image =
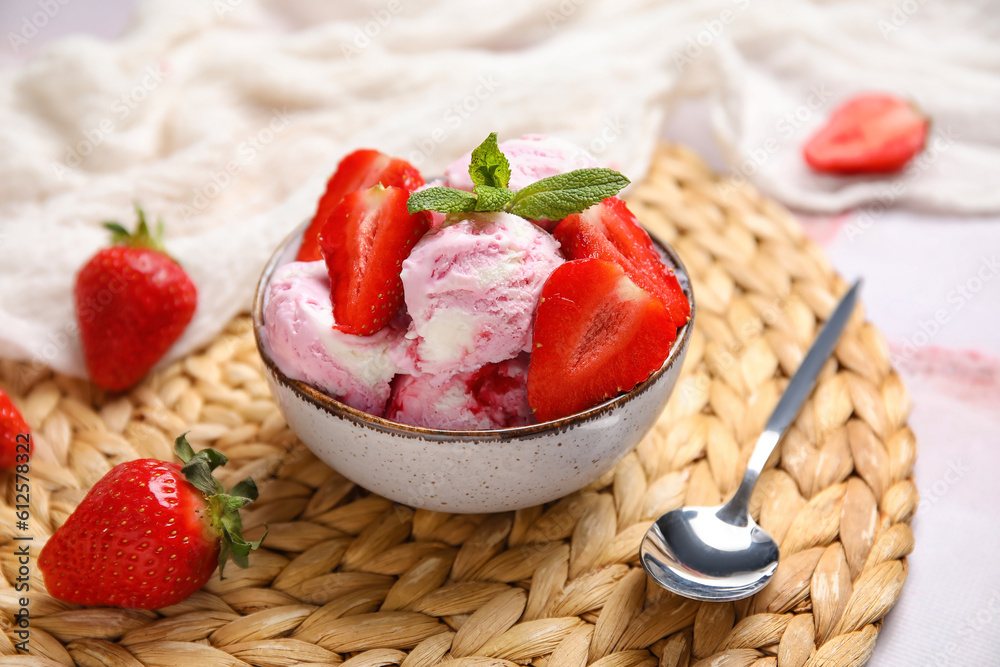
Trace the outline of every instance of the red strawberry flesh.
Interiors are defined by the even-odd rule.
[[[539,422],[558,419],[591,407],[622,392],[629,391],[660,367],[667,358],[676,335],[676,328],[664,304],[636,285],[617,264],[595,259],[573,260],[556,269],[545,284],[536,313],[532,351],[527,384],[528,400]]]
[[[360,190],[365,190],[377,184],[403,188],[411,192],[424,184],[424,180],[417,169],[404,160],[391,157],[373,149],[359,149],[346,156],[339,164],[335,172],[328,182],[326,190],[319,201],[316,212],[305,233],[297,257],[297,261],[315,261],[322,258],[319,240],[319,234],[333,210],[347,194]]]
[[[682,327],[690,317],[690,305],[672,271],[665,265],[648,234],[622,200],[616,197],[611,197],[579,214],[570,215],[558,224],[553,234],[560,243],[564,254],[570,259],[596,258],[617,264],[622,267],[631,280],[661,301],[669,312],[675,327]]]
[[[809,139],[803,150],[804,159],[815,170],[827,173],[841,174],[888,173],[897,171],[923,149],[929,127],[929,120],[911,102],[886,94],[871,93],[854,97],[835,110],[824,127]]]
[[[331,280],[331,296],[337,330],[352,334],[370,335],[381,329],[395,314],[403,302],[403,289],[400,275],[402,264],[416,243],[430,227],[432,217],[425,211],[410,215],[407,209],[408,190],[378,185],[368,190],[350,193],[334,208],[321,232],[320,242]]]
[[[7,394],[0,389],[0,468],[13,468],[19,463],[28,463],[33,448],[33,444],[30,430],[23,417]]]

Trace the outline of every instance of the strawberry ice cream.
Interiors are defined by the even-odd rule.
[[[352,407],[379,416],[383,414],[390,392],[390,382],[399,370],[390,358],[389,350],[400,342],[403,329],[394,321],[371,336],[359,336],[335,331],[327,267],[323,261],[308,262],[293,262],[279,267],[271,280],[264,312],[264,326],[260,334],[274,361],[286,376],[309,384]]]
[[[593,156],[572,142],[554,137],[534,134],[529,134],[519,138],[499,143],[499,148],[508,160],[511,170],[509,189],[516,191],[538,180],[578,169],[598,167],[599,165]],[[473,185],[469,171],[471,151],[450,165],[446,170],[445,175],[450,187],[458,189],[472,191]]]
[[[402,423],[434,429],[461,430],[498,429],[535,423],[544,406],[553,415],[563,406],[545,404],[536,390],[529,404],[528,375],[540,378],[537,361],[549,349],[563,348],[562,329],[582,332],[581,337],[609,330],[608,316],[588,321],[589,313],[572,313],[571,322],[549,326],[547,338],[535,332],[543,286],[567,260],[593,259],[584,240],[598,243],[625,224],[608,211],[607,201],[629,183],[627,178],[609,169],[598,169],[596,158],[567,140],[531,134],[500,143],[494,132],[476,149],[477,167],[469,174],[472,151],[451,165],[444,176],[417,188],[381,183],[372,186],[369,163],[392,161],[422,184],[423,178],[411,165],[373,150],[360,150],[341,161],[330,183],[363,184],[339,197],[318,229],[314,221],[303,237],[317,248],[322,261],[288,263],[275,269],[268,285],[263,313],[262,342],[284,375],[306,383],[356,409]],[[557,378],[543,394],[559,397],[565,388],[557,385],[567,363],[555,356],[549,377]],[[547,183],[536,193],[513,194],[540,180],[579,169],[574,178]],[[576,215],[577,223],[566,227],[562,248],[556,226]],[[579,286],[586,294],[593,286],[588,282]],[[580,215],[601,204],[591,216]]]
[[[407,344],[399,349],[396,364],[412,373],[441,374],[473,371],[488,363],[505,361],[524,351],[530,351],[532,318],[542,286],[548,277],[564,260],[555,239],[525,219],[503,212],[474,214],[431,230],[414,247],[408,258],[403,262],[401,275],[406,309],[412,321],[406,334]]]
[[[497,364],[488,364],[475,371],[448,375],[399,375],[394,383],[392,394],[386,413],[388,419],[419,426],[460,430],[477,430],[519,426],[531,423],[533,414],[527,402],[526,381],[529,359],[526,353]]]

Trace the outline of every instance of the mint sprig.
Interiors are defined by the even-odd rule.
[[[410,195],[406,206],[411,214],[423,210],[431,210],[448,213],[505,211],[525,218],[559,220],[571,214],[579,213],[619,192],[631,182],[617,171],[604,168],[581,169],[539,180],[516,192],[508,188],[511,172],[508,160],[498,148],[496,132],[492,134],[472,152],[469,171],[474,184],[473,193],[446,187],[430,188]]]
[[[501,210],[515,197],[515,193],[505,187],[494,187],[487,185],[475,185],[473,191],[476,201],[476,211],[497,211]]]

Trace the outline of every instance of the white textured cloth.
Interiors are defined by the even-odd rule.
[[[712,122],[733,168],[785,202],[804,209],[831,211],[871,202],[967,212],[1000,211],[995,175],[1000,172],[1000,63],[998,14],[985,2],[923,4],[917,0],[809,4],[742,0],[674,4],[640,0],[508,0],[493,10],[459,0],[398,0],[330,3],[317,0],[149,0],[140,5],[126,34],[112,43],[81,37],[60,40],[24,66],[0,75],[0,357],[24,357],[76,375],[84,371],[73,320],[71,292],[75,272],[107,239],[99,222],[113,218],[131,226],[133,201],[167,222],[167,248],[189,271],[199,290],[199,307],[191,326],[169,355],[175,358],[212,339],[233,315],[248,307],[261,266],[279,239],[312,213],[326,178],[342,155],[356,147],[372,147],[406,158],[431,175],[496,130],[505,138],[529,132],[553,133],[578,142],[604,162],[640,180],[664,118],[681,97],[708,92],[713,96]],[[912,96],[935,120],[936,140],[924,161],[900,180],[827,178],[810,174],[799,158],[800,144],[838,101],[870,88]]]

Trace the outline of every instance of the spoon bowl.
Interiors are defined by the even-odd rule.
[[[656,521],[643,540],[640,550],[640,558],[643,566],[657,582],[672,592],[705,600],[731,600],[753,595],[766,585],[776,571],[779,554],[778,546],[771,536],[749,517],[745,526],[736,526],[719,519],[723,506],[709,507],[686,507],[669,512]]]
[[[749,501],[756,482],[779,441],[800,410],[840,337],[854,309],[860,285],[860,280],[847,292],[828,319],[780,398],[752,452],[742,481],[730,500],[723,505],[712,507],[685,507],[668,512],[659,518],[647,532],[640,548],[640,562],[648,574],[666,589],[689,598],[713,601],[737,600],[751,596],[765,587],[776,571],[779,558],[779,546],[749,515]]]

